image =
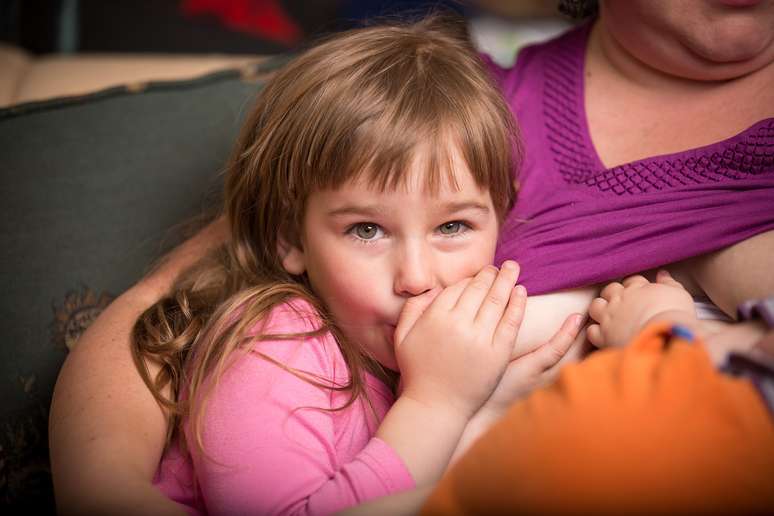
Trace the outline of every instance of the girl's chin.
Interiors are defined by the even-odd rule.
[[[391,356],[383,358],[378,360],[378,361],[383,367],[392,371],[399,374],[399,369],[396,361],[394,355]]]
[[[382,364],[385,368],[397,374],[400,374],[400,372],[397,366],[398,365],[388,365]]]

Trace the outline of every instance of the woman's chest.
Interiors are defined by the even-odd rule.
[[[738,135],[763,119],[774,117],[774,80],[766,89],[757,83],[749,85],[726,85],[702,91],[652,91],[645,88],[632,89],[630,85],[610,77],[592,75],[586,77],[585,108],[589,137],[601,163],[609,168],[647,158],[677,153],[718,143]]]

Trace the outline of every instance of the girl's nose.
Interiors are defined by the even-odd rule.
[[[404,297],[411,297],[419,295],[433,288],[438,284],[435,267],[433,263],[432,252],[423,245],[406,246],[403,253],[398,253],[396,260],[394,283],[394,290],[397,295]]]

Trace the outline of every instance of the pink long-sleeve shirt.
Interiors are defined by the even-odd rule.
[[[366,374],[366,390],[374,411],[362,397],[342,411],[320,410],[341,407],[348,399],[348,394],[316,386],[256,354],[261,353],[293,369],[307,373],[322,383],[347,384],[349,373],[337,343],[330,333],[317,337],[254,342],[251,352],[239,357],[225,372],[206,405],[202,428],[204,452],[213,460],[199,454],[183,454],[174,442],[162,459],[154,483],[171,499],[183,505],[192,514],[329,514],[371,499],[413,488],[415,484],[404,463],[390,446],[374,436],[379,424],[394,401],[394,396],[385,384],[370,374]],[[313,331],[319,323],[314,310],[307,302],[295,300],[273,308],[267,319],[263,334],[286,334]],[[187,442],[192,443],[190,430],[186,428]]]

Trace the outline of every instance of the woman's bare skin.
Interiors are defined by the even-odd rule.
[[[165,445],[166,417],[133,365],[130,349],[131,328],[141,312],[162,297],[172,284],[177,274],[200,258],[208,249],[225,240],[227,231],[223,220],[218,220],[172,252],[158,268],[114,301],[87,330],[66,359],[55,387],[49,423],[50,455],[58,512],[66,514],[184,514],[182,508],[161,494],[151,483]]]

